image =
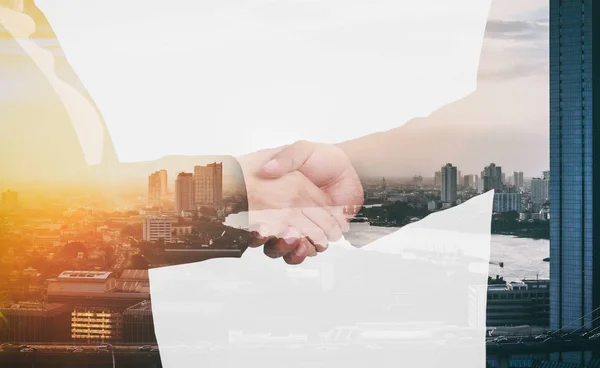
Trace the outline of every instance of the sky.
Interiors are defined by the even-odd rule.
[[[427,176],[448,161],[454,161],[464,173],[478,173],[486,163],[493,162],[503,166],[506,171],[524,171],[526,176],[538,176],[548,165],[548,2],[539,0],[493,0],[488,21],[479,68],[477,91],[460,101],[443,106],[426,118],[421,126],[427,133],[449,129],[460,132],[457,136],[455,144],[449,144],[442,158],[431,153],[432,160],[413,160],[413,165],[406,165],[407,158],[391,150],[383,160],[374,155],[369,162],[369,174],[390,176],[420,174]],[[3,87],[0,91],[0,117],[3,123],[13,118],[17,112],[27,108],[28,120],[43,119],[50,123],[54,120],[66,119],[59,102],[49,96],[48,87],[40,87],[40,80],[33,64],[24,62],[20,50],[4,40],[0,40],[0,80]],[[4,132],[2,141],[6,153],[18,148],[16,143],[5,142],[11,134],[11,127],[2,127]],[[369,136],[355,150],[377,152],[375,148],[369,149]],[[12,166],[18,166],[19,155],[11,154]],[[52,39],[39,41],[49,45],[54,43]],[[433,133],[429,141],[436,143],[436,137]],[[43,136],[31,144],[43,141]],[[445,145],[441,136],[439,145]],[[56,54],[58,49],[50,48]]]
[[[344,145],[354,164],[367,176],[411,177],[418,174],[429,177],[447,163],[455,165],[461,173],[479,175],[483,168],[493,162],[502,168],[508,177],[515,171],[523,171],[525,177],[540,177],[549,166],[549,87],[548,2],[536,0],[494,0],[486,28],[478,75],[478,82],[476,91],[460,100],[443,106],[425,118],[413,119],[403,126],[383,133],[377,133]]]

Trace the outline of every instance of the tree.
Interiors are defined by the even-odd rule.
[[[147,270],[149,267],[149,263],[143,256],[138,254],[135,254],[130,257],[129,267],[132,269],[138,269]]]
[[[87,249],[85,245],[83,243],[79,242],[72,242],[65,245],[62,250],[63,254],[68,257],[72,258],[76,258],[79,252],[82,252],[87,253]]]

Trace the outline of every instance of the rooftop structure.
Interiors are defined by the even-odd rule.
[[[58,276],[58,280],[63,281],[67,280],[72,281],[79,281],[83,280],[87,282],[88,281],[95,281],[104,282],[111,278],[115,277],[113,273],[109,271],[64,271]]]

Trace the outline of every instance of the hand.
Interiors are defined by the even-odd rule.
[[[255,231],[255,241],[251,246],[257,246],[265,244],[265,253],[272,257],[283,257],[286,262],[292,264],[300,263],[308,256],[313,256],[327,248],[328,241],[338,240],[342,235],[342,231],[347,231],[348,226],[341,207],[335,208],[330,198],[309,180],[299,172],[293,172],[278,178],[270,179],[260,178],[257,174],[263,165],[285,147],[275,149],[260,151],[238,158],[244,174],[248,197],[250,230]]]
[[[357,213],[364,202],[364,192],[359,177],[347,156],[340,148],[334,145],[300,141],[291,145],[277,149],[269,161],[260,170],[258,176],[264,178],[280,178],[285,175],[296,171],[302,174],[327,194],[332,201],[334,206],[346,206],[347,213],[353,216]]]

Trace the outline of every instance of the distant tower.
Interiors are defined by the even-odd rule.
[[[503,190],[502,173],[502,169],[500,166],[496,166],[493,162],[490,165],[485,167],[481,174],[483,181],[483,191],[486,192],[493,189],[497,192],[501,192]]]
[[[382,200],[387,200],[387,184],[385,179],[383,176],[382,181],[381,187],[382,193]]]
[[[457,199],[457,168],[450,163],[441,168],[441,198],[442,202],[449,203],[455,203]]]
[[[161,205],[161,193],[162,195],[161,187],[161,183],[160,172],[153,172],[148,178],[148,204],[152,206],[157,207]]]
[[[434,175],[434,187],[437,188],[441,188],[441,171],[436,171]]]
[[[159,174],[160,185],[161,195],[166,195],[168,192],[168,182],[167,171],[163,169],[158,172]]]

